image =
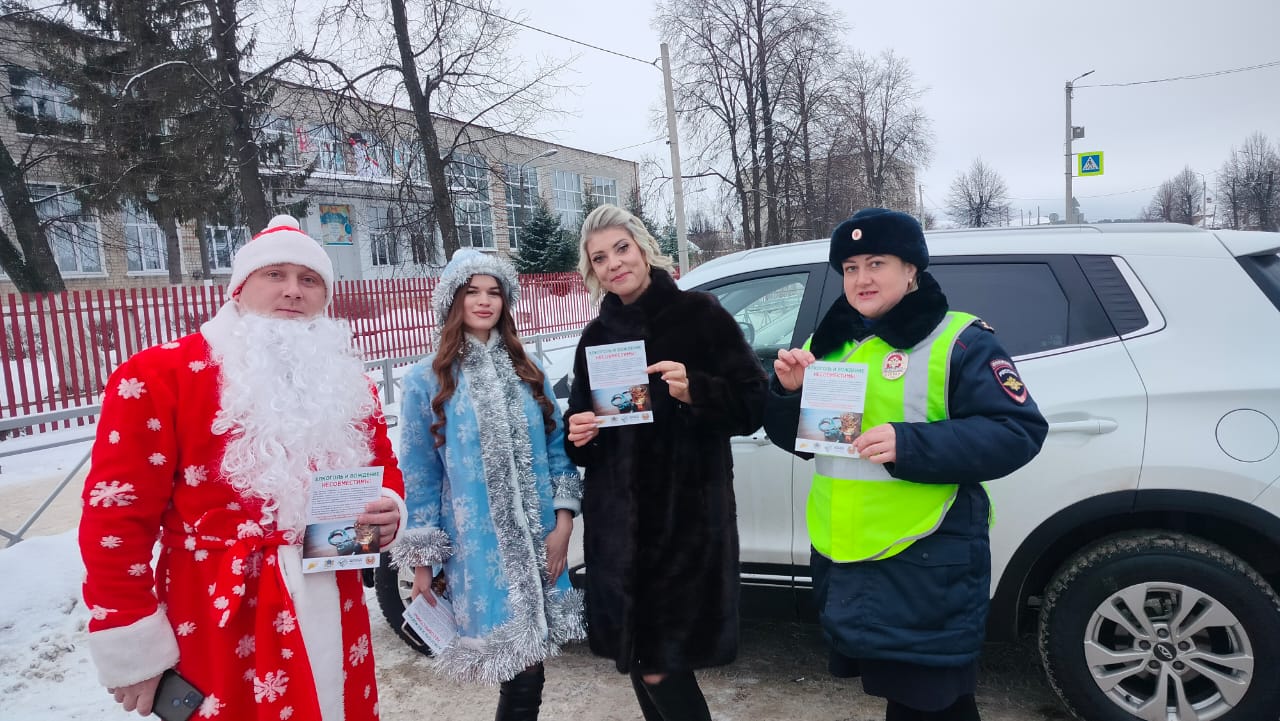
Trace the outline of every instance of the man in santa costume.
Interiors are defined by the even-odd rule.
[[[89,647],[101,681],[127,711],[149,714],[162,671],[173,668],[205,695],[193,718],[272,721],[368,721],[379,718],[369,620],[358,570],[302,574],[300,560],[312,472],[383,467],[382,497],[369,503],[356,522],[376,525],[383,549],[396,539],[404,516],[403,485],[378,401],[346,324],[323,316],[333,292],[333,267],[325,251],[288,216],[278,216],[235,255],[229,287],[232,298],[197,333],[140,352],[121,365],[108,381],[84,494],[79,539],[87,574],[82,593],[90,610]]]

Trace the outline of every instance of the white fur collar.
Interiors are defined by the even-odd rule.
[[[232,299],[225,302],[213,317],[201,325],[200,332],[210,346],[213,358],[218,361],[223,357],[232,337],[235,326],[241,314],[238,303]]]

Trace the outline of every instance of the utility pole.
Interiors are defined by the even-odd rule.
[[[1075,137],[1084,137],[1084,128],[1080,127],[1077,135],[1077,128],[1073,126],[1071,117],[1073,82],[1092,74],[1095,70],[1091,70],[1065,83],[1065,105],[1066,113],[1064,151],[1065,181],[1065,190],[1064,203],[1065,213],[1064,217],[1066,223],[1074,223],[1078,221],[1072,206],[1073,193],[1072,188],[1073,162],[1072,142]]]
[[[925,226],[925,210],[923,192],[923,186],[922,184],[918,186],[919,190],[919,219],[923,229]]]
[[[668,132],[668,142],[670,150],[673,182],[674,207],[679,254],[679,271],[682,276],[689,271],[688,246],[687,242],[681,167],[673,89],[673,82],[670,67],[668,43],[661,43],[661,56],[664,79]]]

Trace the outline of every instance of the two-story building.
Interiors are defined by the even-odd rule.
[[[273,210],[300,208],[303,229],[322,242],[333,259],[338,279],[350,280],[433,275],[445,261],[425,167],[411,111],[404,108],[349,98],[323,89],[282,82],[274,90],[269,113],[254,121],[260,142],[282,150],[264,158],[264,175],[289,175],[306,180],[272,195]],[[24,179],[42,221],[67,288],[140,287],[169,284],[169,263],[178,262],[184,283],[226,280],[233,253],[255,231],[223,213],[179,227],[179,258],[168,257],[164,232],[143,209],[127,205],[115,212],[95,214],[82,209],[60,155],[79,143],[93,143],[92,118],[82,118],[69,91],[48,80],[40,43],[31,43],[22,23],[0,20],[0,91],[8,112],[0,114],[0,140],[16,161],[39,159],[24,169]],[[627,203],[638,182],[638,167],[631,161],[436,116],[440,148],[453,148],[447,174],[455,209],[453,219],[462,245],[509,255],[520,253],[520,231],[540,197],[569,230],[581,224],[584,199],[590,193],[597,202]],[[0,221],[11,238],[15,231],[11,219],[0,208]],[[0,270],[0,293],[15,289]]]

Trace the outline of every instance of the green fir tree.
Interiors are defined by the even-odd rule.
[[[557,272],[563,270],[563,240],[564,232],[561,228],[559,217],[548,209],[545,202],[539,199],[537,206],[520,234],[521,243],[515,261],[517,271],[522,274],[533,274]]]

